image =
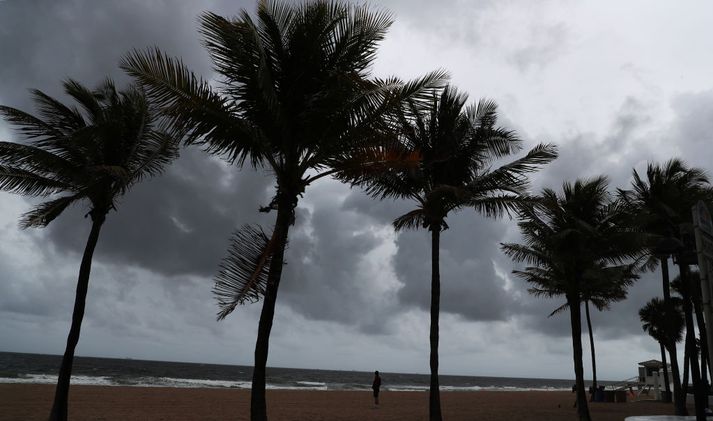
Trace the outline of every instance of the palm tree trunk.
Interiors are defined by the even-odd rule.
[[[670,403],[671,401],[670,381],[668,373],[668,367],[666,355],[666,351],[663,343],[660,343],[660,349],[663,367],[664,367],[663,371],[664,383],[665,396],[664,397],[663,402]]]
[[[275,226],[277,243],[277,247],[271,259],[266,289],[259,321],[258,332],[254,354],[255,361],[253,371],[251,394],[251,421],[267,421],[266,394],[266,369],[269,347],[269,338],[273,322],[275,307],[284,259],[285,250],[295,202],[283,199],[279,201]]]
[[[667,303],[670,299],[670,281],[668,265],[668,256],[660,257],[662,275],[663,289],[663,293],[664,299]]]
[[[585,300],[585,312],[588,329],[590,344],[591,355],[592,365],[592,387],[595,392],[597,388],[596,363],[595,348],[592,328],[588,300]],[[593,392],[589,399],[593,399],[594,395]]]
[[[92,217],[93,223],[85,248],[80,266],[71,325],[58,377],[58,381],[53,404],[49,418],[50,421],[66,421],[68,414],[68,397],[74,354],[80,335],[81,326],[83,319],[93,256],[98,240],[101,228],[105,219],[105,214],[97,217]]]
[[[701,355],[701,381],[708,394],[708,374],[709,352],[707,344],[707,331],[701,304],[698,300],[694,300],[693,305],[696,316],[696,319],[698,327],[700,341]]]
[[[674,403],[676,410],[676,415],[684,415],[687,413],[686,404],[686,393],[683,385],[681,382],[679,368],[677,362],[677,347],[675,341],[667,347],[672,367],[672,371],[674,386]],[[670,301],[670,281],[668,263],[668,256],[664,256],[660,258],[662,277],[664,302],[669,303]],[[686,372],[684,372],[684,377],[686,376]]]
[[[584,382],[583,357],[581,334],[581,312],[579,299],[574,297],[569,297],[568,302],[570,310],[571,327],[573,346],[573,354],[576,383],[576,400],[579,421],[591,421],[589,412]]]
[[[684,404],[688,393],[689,380],[690,366],[690,357],[689,350],[684,341],[684,370],[682,382],[682,393],[684,396]]]
[[[680,377],[679,367],[677,361],[677,355],[675,349],[674,342],[670,342],[666,347],[671,359],[671,365],[673,381],[673,393],[675,414],[680,416],[687,415],[685,392],[681,390],[683,389]]]
[[[701,382],[700,369],[698,362],[698,355],[695,342],[695,328],[693,318],[693,310],[692,306],[688,273],[688,269],[685,264],[681,264],[680,267],[681,280],[683,285],[683,303],[686,326],[686,347],[688,351],[694,391],[694,401],[696,420],[701,420],[705,421],[705,402],[707,396]]]
[[[430,368],[431,372],[429,400],[429,421],[442,421],[440,398],[438,373],[439,361],[438,355],[439,335],[440,277],[439,265],[440,227],[432,229],[431,233],[432,237],[432,269],[431,292],[431,302],[430,341]]]

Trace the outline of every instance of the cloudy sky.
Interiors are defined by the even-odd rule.
[[[476,100],[485,96],[499,102],[503,123],[519,132],[528,148],[545,141],[559,144],[561,157],[535,177],[533,189],[559,186],[563,180],[608,174],[613,188],[628,186],[632,169],[678,156],[711,172],[713,120],[713,3],[652,1],[464,1],[390,0],[377,4],[393,12],[396,20],[380,50],[374,73],[410,78],[440,67],[450,70],[452,82]],[[197,149],[187,149],[164,175],[135,187],[108,218],[96,254],[78,355],[244,364],[251,365],[260,303],[241,307],[223,322],[215,322],[216,305],[211,295],[212,279],[231,232],[245,222],[271,223],[273,217],[256,211],[270,200],[273,183],[268,174],[231,167]],[[271,341],[270,366],[413,372],[428,372],[429,239],[425,231],[394,234],[389,222],[410,208],[410,202],[372,201],[360,191],[325,179],[310,187],[300,204],[290,243]],[[108,75],[126,83],[116,64],[128,49],[155,45],[182,58],[196,72],[211,78],[211,64],[197,37],[197,17],[204,9],[231,16],[243,8],[254,11],[255,1],[69,0],[62,1],[0,0],[0,104],[32,111],[28,90],[34,87],[61,98],[60,81],[68,76],[94,86]],[[513,220],[487,220],[471,211],[449,217],[450,228],[442,237],[441,372],[453,374],[573,378],[568,317],[546,317],[561,301],[531,298],[522,282],[510,275],[513,265],[499,250],[499,242],[518,240]],[[79,262],[89,227],[82,207],[72,209],[45,229],[18,230],[16,221],[32,202],[0,192],[0,351],[62,353],[69,325]],[[636,375],[636,362],[659,356],[657,344],[642,333],[636,310],[661,291],[659,273],[644,275],[623,303],[615,304],[608,313],[593,313],[600,378],[616,380]],[[0,121],[0,140],[22,140]]]

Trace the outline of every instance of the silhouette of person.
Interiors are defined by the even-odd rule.
[[[375,406],[377,406],[378,408],[379,402],[379,395],[381,383],[381,378],[379,375],[379,371],[375,371],[374,379],[372,384],[373,394]]]

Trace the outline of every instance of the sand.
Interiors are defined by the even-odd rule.
[[[169,420],[173,421],[194,420],[249,420],[249,391],[230,389],[197,389],[89,386],[72,386],[70,393],[70,419],[74,421],[93,420]],[[267,394],[270,421],[307,421],[428,420],[428,394],[424,392],[382,392],[380,408],[374,410],[370,391],[304,391],[272,390]],[[552,420],[575,420],[574,395],[569,392],[441,392],[444,419],[451,421],[466,420]],[[52,401],[54,385],[0,384],[0,420],[46,420]],[[672,414],[672,405],[648,401],[625,403],[589,403],[593,420],[624,420],[625,416],[651,414]]]

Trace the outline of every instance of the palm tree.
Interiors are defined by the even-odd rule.
[[[639,310],[639,315],[643,324],[641,328],[653,338],[659,342],[664,370],[665,382],[668,383],[666,356],[666,351],[675,356],[675,353],[670,353],[674,348],[675,344],[683,339],[683,332],[685,325],[684,317],[681,311],[681,299],[677,297],[670,297],[668,301],[654,298]],[[681,386],[678,380],[680,376],[677,364],[672,364],[671,368],[674,379],[674,389]]]
[[[673,254],[680,262],[684,244],[680,228],[686,224],[690,224],[692,219],[691,207],[700,200],[711,202],[712,195],[708,178],[703,170],[689,167],[680,159],[671,159],[662,165],[651,163],[647,165],[646,178],[641,177],[637,171],[633,171],[632,189],[619,192],[622,199],[636,214],[641,228],[652,235],[653,240],[649,245],[651,254],[660,261],[662,272],[664,301],[671,299],[668,264],[668,260]],[[680,385],[674,391],[674,401],[677,416],[686,414],[685,396]],[[672,365],[677,364],[675,344],[670,356]],[[684,313],[688,307],[684,302]],[[682,274],[686,270],[682,268]]]
[[[477,104],[466,106],[467,96],[448,86],[440,92],[434,91],[430,104],[420,106],[412,102],[404,106],[396,118],[400,125],[401,137],[399,156],[418,161],[416,166],[369,173],[353,181],[364,186],[368,194],[381,199],[389,197],[414,200],[417,208],[397,218],[393,223],[396,230],[424,228],[431,232],[431,261],[430,380],[429,416],[431,420],[441,420],[438,369],[439,318],[440,296],[439,247],[441,232],[447,228],[446,219],[449,214],[469,207],[489,217],[498,217],[523,201],[527,182],[526,175],[556,158],[556,149],[550,145],[538,145],[523,157],[493,170],[490,164],[495,160],[505,157],[521,149],[521,142],[514,133],[497,125],[497,110],[495,102],[481,101]]]
[[[546,297],[565,296],[570,313],[579,420],[590,420],[584,386],[581,332],[581,305],[585,297],[593,297],[587,286],[605,279],[611,279],[614,275],[631,280],[635,278],[641,256],[641,237],[622,223],[627,220],[623,207],[612,201],[607,191],[607,180],[604,176],[588,180],[577,180],[574,184],[564,183],[562,197],[550,189],[544,189],[533,206],[521,208],[519,225],[525,244],[502,244],[502,250],[517,262],[525,262],[530,266],[513,272],[533,286],[529,290],[533,295]]]
[[[39,118],[8,106],[0,106],[0,113],[27,139],[28,143],[0,142],[0,190],[36,197],[52,197],[23,216],[21,223],[22,228],[46,226],[72,204],[82,202],[88,204],[92,225],[81,262],[71,326],[59,373],[54,402],[50,416],[50,420],[66,420],[68,395],[74,352],[79,339],[93,255],[103,223],[110,210],[115,209],[118,198],[127,192],[131,186],[145,178],[158,174],[176,156],[178,135],[164,129],[156,111],[146,100],[142,90],[134,86],[118,92],[112,81],[107,79],[97,90],[91,90],[73,80],[64,81],[64,90],[81,108],[66,105],[38,90],[32,92],[39,111]]]
[[[307,186],[321,178],[335,174],[336,168],[348,167],[354,152],[388,137],[390,132],[386,112],[405,98],[418,102],[423,87],[441,86],[446,75],[442,72],[434,72],[414,82],[403,83],[395,79],[369,79],[378,44],[383,38],[392,21],[388,13],[371,11],[368,7],[338,2],[315,1],[296,4],[276,1],[259,1],[255,19],[244,9],[237,18],[227,19],[212,13],[204,13],[200,19],[203,40],[221,80],[215,88],[189,71],[180,59],[171,58],[157,50],[135,51],[123,58],[122,67],[143,84],[152,98],[158,102],[174,125],[191,133],[187,143],[198,144],[238,165],[249,161],[254,167],[267,167],[275,176],[276,192],[272,202],[260,210],[278,212],[272,235],[261,236],[249,228],[239,235],[257,242],[251,247],[230,249],[236,252],[244,251],[250,255],[238,255],[234,267],[244,271],[228,277],[218,276],[215,289],[221,308],[219,318],[224,317],[241,303],[264,297],[256,344],[251,397],[251,420],[266,420],[265,375],[269,341],[289,230],[295,219],[295,209]]]
[[[600,269],[603,276],[600,278],[589,278],[587,284],[583,285],[582,300],[584,304],[586,321],[590,343],[590,350],[592,365],[592,386],[595,391],[597,387],[596,357],[593,332],[590,313],[590,303],[600,312],[609,309],[612,303],[622,301],[627,298],[628,287],[630,287],[638,277],[627,267],[622,268],[616,267],[612,268],[602,267]],[[565,309],[567,305],[565,304],[559,308]]]

